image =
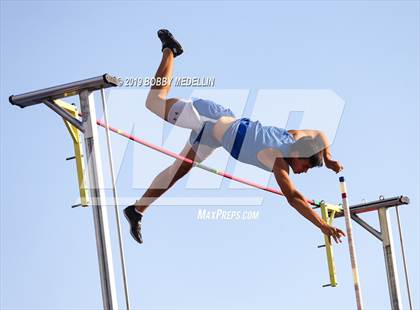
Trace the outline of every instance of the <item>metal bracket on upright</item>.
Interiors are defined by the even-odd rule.
[[[338,285],[334,260],[333,246],[330,238],[326,235],[324,235],[324,240],[325,244],[318,247],[325,247],[326,254],[330,281],[330,283],[322,286],[324,287],[335,287]],[[321,201],[319,205],[321,210],[321,215],[324,221],[331,225],[332,225],[336,212],[341,212],[342,210],[341,206],[338,205],[328,204],[323,201]]]
[[[86,207],[89,205],[88,195],[88,189],[85,176],[85,164],[83,158],[83,151],[82,142],[78,128],[77,128],[65,118],[63,116],[64,123],[68,130],[73,141],[74,156],[66,158],[66,160],[75,159],[76,163],[76,167],[79,187],[80,200],[80,204],[75,205],[71,207],[79,206]],[[76,106],[59,99],[54,100],[54,105],[65,111],[69,115],[76,120],[81,123],[77,118],[79,117],[79,112]]]
[[[84,133],[85,130],[84,130],[82,122],[77,119],[77,116],[75,116],[69,113],[68,110],[57,104],[58,99],[53,101],[47,99],[42,102],[59,115],[67,122],[71,124],[71,125],[79,130]]]

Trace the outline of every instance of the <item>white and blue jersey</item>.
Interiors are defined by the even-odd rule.
[[[290,151],[290,147],[295,141],[292,135],[287,130],[273,126],[264,126],[258,121],[252,121],[247,118],[242,118],[235,121],[226,131],[222,139],[222,147],[226,150],[236,159],[241,162],[248,164],[253,165],[268,171],[273,171],[258,160],[257,155],[261,150],[269,148],[277,149],[282,153],[284,157],[288,156]]]

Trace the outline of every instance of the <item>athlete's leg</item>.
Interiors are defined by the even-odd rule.
[[[173,71],[173,63],[174,57],[173,53],[169,48],[165,48],[163,51],[161,63],[160,64],[155,75],[156,81],[160,79],[161,83],[153,85],[150,90],[146,101],[146,106],[149,110],[165,120],[167,120],[168,111],[173,104],[178,101],[178,98],[167,98],[168,93],[170,89]]]
[[[146,101],[146,107],[163,119],[167,120],[168,113],[172,105],[179,100],[176,98],[167,98],[167,96],[171,86],[173,70],[173,62],[174,58],[182,54],[183,50],[180,44],[168,30],[164,29],[160,29],[157,34],[162,43],[162,59],[155,76],[157,84],[152,86]]]
[[[157,199],[160,197],[169,189],[180,179],[184,176],[191,170],[192,166],[191,164],[181,160],[176,159],[173,164],[157,175],[147,190],[141,198],[135,202],[136,210],[142,213]],[[197,162],[202,162],[211,154],[211,150],[198,150],[198,155],[194,150],[188,142],[180,154],[180,155],[187,158]]]
[[[192,164],[186,162],[181,160],[176,160],[171,166],[167,168],[158,175],[155,178],[150,186],[141,199],[137,200],[134,205],[129,206],[124,209],[124,214],[128,221],[130,226],[130,233],[135,240],[139,243],[143,243],[141,228],[141,221],[143,217],[143,212],[157,199],[161,196],[179,180],[191,170]],[[198,149],[197,154],[196,153],[188,141],[181,154],[181,155],[194,161],[200,162],[206,158],[211,154],[212,149],[205,150],[205,151]]]
[[[195,131],[199,131],[203,124],[199,114],[194,107],[192,101],[176,98],[167,98],[169,91],[170,91],[173,68],[173,58],[174,60],[173,52],[168,48],[164,48],[163,53],[162,60],[156,73],[155,78],[160,80],[163,83],[152,86],[146,101],[146,107],[151,111],[163,119],[179,127],[191,129]]]

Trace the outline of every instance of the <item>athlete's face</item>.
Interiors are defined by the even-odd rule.
[[[292,158],[291,163],[291,165],[290,165],[292,169],[295,174],[305,173],[310,169],[309,160],[306,159]]]

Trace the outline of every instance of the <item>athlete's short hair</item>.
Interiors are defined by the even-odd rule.
[[[298,159],[305,159],[309,160],[309,164],[311,168],[315,167],[319,167],[323,166],[323,157],[322,152],[324,148],[322,144],[319,139],[315,138],[307,137],[302,137],[295,142],[291,146],[291,152],[296,151],[298,152]]]

